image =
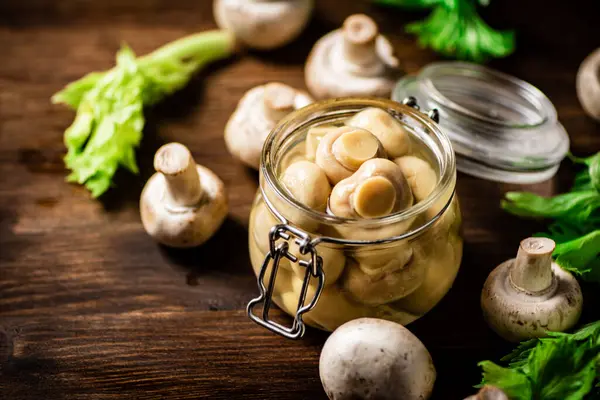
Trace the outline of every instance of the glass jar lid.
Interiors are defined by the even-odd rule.
[[[569,138],[565,129],[558,121],[556,111],[550,100],[538,89],[526,82],[512,76],[475,64],[460,62],[437,62],[426,67],[416,76],[406,76],[398,82],[392,94],[392,100],[399,101],[409,96],[415,97],[420,105],[427,109],[438,109],[440,116],[440,126],[450,138],[456,154],[457,169],[462,172],[482,178],[496,181],[521,184],[540,182],[551,178],[557,171],[560,163],[567,154],[569,147]]]

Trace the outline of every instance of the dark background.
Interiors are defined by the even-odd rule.
[[[139,55],[189,33],[215,27],[209,0],[106,0],[100,1],[0,0],[0,399],[62,399],[167,398],[325,399],[318,377],[318,355],[327,334],[310,330],[303,341],[287,341],[253,324],[245,317],[244,306],[258,292],[247,254],[247,220],[257,183],[256,176],[231,159],[222,140],[223,127],[241,95],[252,86],[275,80],[303,88],[302,65],[315,39],[340,25],[347,15],[362,10],[375,18],[391,38],[407,72],[412,73],[437,58],[432,52],[418,48],[413,37],[402,33],[403,24],[424,15],[376,8],[361,1],[319,1],[313,21],[301,38],[285,48],[268,54],[254,53],[208,68],[183,90],[146,113],[148,122],[138,156],[141,176],[119,173],[115,188],[100,201],[92,200],[83,188],[64,183],[62,132],[73,120],[73,112],[49,102],[50,95],[90,71],[110,68],[120,43],[126,40]],[[431,313],[409,327],[431,351],[438,371],[434,399],[463,399],[480,379],[477,361],[497,358],[511,348],[485,327],[479,308],[479,291],[489,271],[515,253],[520,240],[544,226],[505,215],[497,206],[504,192],[524,187],[486,182],[459,173],[458,191],[464,214],[465,251],[462,267],[453,290]],[[571,135],[573,152],[584,155],[600,150],[600,125],[584,115],[575,95],[575,74],[583,57],[600,45],[599,1],[494,0],[484,15],[493,26],[515,28],[518,33],[517,53],[490,65],[529,81],[545,92],[557,107],[560,120]],[[138,200],[143,185],[151,173],[153,153],[161,144],[177,140],[189,146],[198,162],[214,170],[228,186],[231,210],[223,227],[209,243],[197,249],[179,252],[158,246],[145,234],[139,220]],[[574,172],[566,161],[556,179],[524,188],[546,195],[568,190]],[[586,322],[600,315],[589,306],[598,301],[597,286],[584,286]]]

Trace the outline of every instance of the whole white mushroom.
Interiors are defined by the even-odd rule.
[[[381,400],[424,400],[430,397],[436,377],[436,371],[429,353],[420,340],[408,330],[401,325],[390,321],[371,318],[359,318],[343,324],[328,338],[322,350],[319,365],[320,378],[327,396],[332,400],[376,399]]]
[[[576,89],[578,98],[585,112],[591,117],[599,121],[600,121],[600,47],[586,57],[580,66],[577,74],[576,83]]]
[[[208,168],[196,164],[189,150],[183,145],[179,143],[170,143],[161,147],[156,153],[154,160],[154,165],[156,172],[147,182],[142,192],[140,200],[140,212],[143,225],[148,234],[160,243],[174,247],[192,247],[202,244],[216,232],[223,222],[228,212],[228,203],[224,183]]]
[[[573,276],[553,262],[551,256],[556,244],[551,239],[540,237],[533,237],[522,240],[516,257],[501,264],[490,273],[484,285],[481,296],[481,304],[485,320],[495,332],[507,340],[516,342],[531,338],[545,336],[547,331],[566,331],[577,323],[581,313],[583,301],[580,286]]]
[[[314,5],[313,0],[215,0],[213,4],[213,12],[217,25],[221,28],[233,31],[238,39],[250,47],[264,50],[276,48],[284,45],[296,38],[302,31],[310,18]]]
[[[265,85],[258,86],[251,89],[242,97],[226,125],[224,135],[226,145],[230,153],[235,157],[251,168],[258,169],[263,146],[267,136],[279,121],[291,112],[310,104],[313,100],[307,93],[277,82],[273,82]]]
[[[371,96],[388,97],[399,76],[399,61],[393,54],[393,48],[391,44],[384,36],[380,35],[376,24],[369,16],[362,14],[355,14],[346,19],[342,28],[332,31],[317,41],[308,57],[305,68],[305,82],[311,94],[320,99],[336,97],[355,96]]]

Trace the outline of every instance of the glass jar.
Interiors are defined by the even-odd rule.
[[[400,79],[392,94],[392,99],[398,101],[412,95],[423,107],[438,109],[441,117],[440,125],[452,142],[457,158],[457,169],[462,172],[488,180],[520,184],[541,182],[554,176],[569,149],[569,136],[558,120],[556,111],[552,103],[539,89],[520,79],[480,65],[463,62],[448,61],[433,63],[424,68],[415,76],[408,75]]]
[[[249,229],[249,247],[252,265],[257,278],[261,295],[248,304],[248,315],[256,322],[286,337],[297,338],[302,336],[305,324],[331,332],[346,321],[361,317],[374,317],[387,319],[406,325],[428,312],[450,289],[458,271],[462,256],[461,215],[455,191],[456,173],[454,153],[449,140],[434,121],[437,117],[435,112],[425,115],[413,101],[403,104],[389,100],[366,98],[349,98],[322,101],[293,112],[278,124],[268,137],[263,150],[260,171],[260,186],[251,211]],[[307,133],[309,128],[342,124],[349,118],[369,106],[385,110],[408,131],[420,158],[428,162],[436,173],[432,191],[410,207],[397,213],[374,219],[350,219],[316,211],[295,200],[280,181],[283,170],[294,162],[306,159]],[[292,326],[286,327],[270,319],[269,312],[272,302],[294,318]],[[257,313],[260,303],[263,311]]]

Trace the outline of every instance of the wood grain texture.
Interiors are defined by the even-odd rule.
[[[62,134],[73,118],[73,112],[49,103],[50,96],[69,82],[93,70],[108,69],[122,40],[142,55],[167,42],[196,31],[213,28],[211,1],[175,0],[5,0],[0,3],[0,323],[0,399],[115,399],[120,398],[325,399],[318,377],[318,354],[327,334],[310,330],[307,338],[297,342],[284,340],[252,324],[244,315],[245,303],[257,293],[247,251],[247,221],[257,182],[256,175],[229,157],[222,139],[223,128],[238,99],[250,87],[273,80],[304,88],[302,64],[316,38],[337,26],[352,12],[367,12],[377,20],[393,42],[407,72],[415,72],[436,57],[429,51],[418,48],[413,38],[402,33],[401,25],[421,15],[380,9],[363,2],[319,0],[316,15],[301,39],[272,53],[251,53],[206,69],[188,87],[146,113],[148,120],[139,154],[140,176],[119,173],[115,188],[99,201],[91,200],[84,189],[64,183]],[[487,358],[496,359],[510,347],[491,333],[482,320],[478,302],[481,285],[492,267],[514,255],[520,240],[543,226],[508,216],[497,208],[503,192],[521,187],[486,182],[460,174],[458,188],[464,215],[465,252],[461,271],[452,292],[428,315],[410,326],[431,351],[439,374],[433,399],[463,399],[480,379],[476,362]],[[493,62],[492,66],[530,81],[544,91],[557,106],[559,117],[571,135],[574,153],[588,154],[600,150],[600,125],[585,117],[575,95],[574,82],[579,62],[599,44],[598,2],[590,0],[576,2],[496,0],[484,13],[494,26],[518,29],[518,51],[511,57]],[[152,154],[161,144],[176,140],[188,145],[198,162],[219,173],[229,189],[231,212],[223,228],[209,243],[197,249],[178,251],[156,245],[144,232],[138,215],[138,198],[144,183],[152,172]],[[525,188],[547,195],[568,189],[573,173],[568,162],[552,180]],[[583,287],[587,305],[599,300],[594,287]],[[587,306],[583,320],[597,319],[600,314]]]

